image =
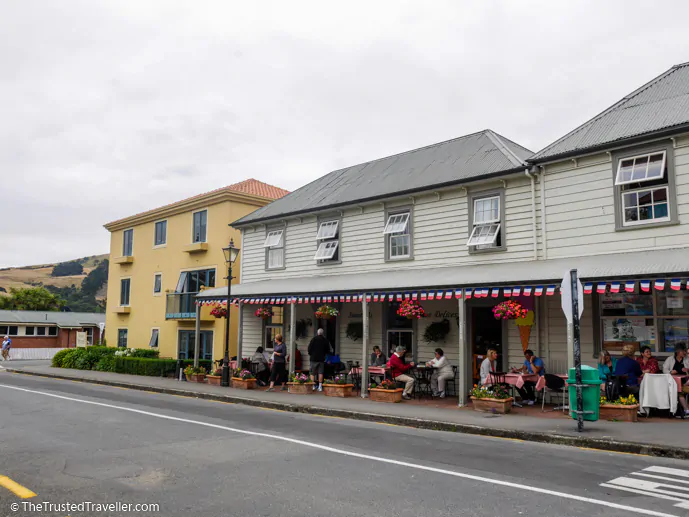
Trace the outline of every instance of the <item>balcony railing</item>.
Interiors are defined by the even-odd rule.
[[[171,294],[167,294],[166,303],[166,319],[195,319],[195,298],[198,293],[173,293]]]

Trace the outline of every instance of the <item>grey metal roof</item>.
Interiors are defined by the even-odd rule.
[[[689,265],[686,259],[686,249],[667,250],[623,253],[541,261],[514,262],[501,264],[489,264],[480,266],[452,267],[376,272],[330,276],[308,276],[281,280],[277,279],[240,284],[232,288],[232,296],[267,295],[293,295],[309,293],[337,292],[415,289],[451,287],[482,287],[526,283],[559,283],[568,269],[577,268],[581,279],[607,279],[652,276],[681,275],[689,272]],[[198,298],[224,298],[227,290],[223,287],[203,291]]]
[[[0,324],[41,324],[50,325],[54,324],[60,327],[69,327],[96,326],[101,322],[105,323],[105,314],[97,313],[61,312],[39,311],[0,310]]]
[[[480,132],[357,165],[334,171],[269,204],[238,220],[232,225],[241,225],[287,215],[343,206],[366,200],[378,199],[464,181],[516,169],[522,166],[527,157],[533,155],[531,151],[489,130]]]
[[[689,63],[684,63],[673,67],[640,88],[626,96],[611,107],[535,154],[528,160],[534,162],[543,161],[557,157],[573,155],[594,148],[650,133],[681,126],[689,123]]]

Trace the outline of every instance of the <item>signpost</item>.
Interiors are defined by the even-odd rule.
[[[99,325],[100,334],[99,335],[99,344],[102,345],[103,343],[103,333],[105,326],[105,322],[100,322]]]
[[[85,332],[76,332],[76,346],[79,347],[86,347],[87,345],[87,333]]]
[[[575,268],[565,274],[561,286],[561,302],[563,311],[569,324],[572,324],[573,330],[573,345],[574,353],[576,401],[577,428],[578,432],[583,432],[583,417],[584,413],[583,408],[581,361],[580,338],[580,318],[583,313],[584,305],[583,288],[578,278],[578,273]]]

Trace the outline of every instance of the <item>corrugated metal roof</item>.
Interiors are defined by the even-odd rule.
[[[240,284],[232,288],[232,296],[310,293],[389,290],[453,287],[478,287],[526,283],[558,283],[569,269],[577,268],[581,279],[608,279],[660,275],[685,275],[689,270],[686,258],[686,249],[669,250],[625,253],[540,261],[513,262],[501,264],[489,264],[480,266],[450,267],[376,272],[330,276],[309,276],[279,280],[270,280]],[[203,291],[198,298],[221,298],[226,296],[226,288],[216,288]]]
[[[397,194],[426,189],[445,184],[456,183],[514,169],[522,166],[526,158],[532,155],[531,151],[489,130],[480,132],[395,155],[334,171],[233,223],[238,225],[300,213],[346,205],[366,200],[387,197]]]
[[[689,62],[675,66],[619,101],[614,105],[532,156],[529,161],[536,162],[583,151],[600,146],[689,123]]]
[[[105,323],[105,314],[97,313],[62,312],[40,311],[28,311],[0,310],[0,324],[54,324],[60,327],[79,327],[83,325],[91,326],[95,326],[102,322]]]

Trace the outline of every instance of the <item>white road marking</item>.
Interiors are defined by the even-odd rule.
[[[475,481],[558,497],[616,509],[643,515],[658,517],[679,517],[672,514],[614,503],[552,490],[480,476],[390,459],[338,449],[332,447],[277,435],[244,430],[201,421],[187,419],[121,406],[69,397],[13,386],[0,384],[0,387],[36,394],[69,401],[125,411],[167,420],[180,422],[233,432],[235,433],[283,441],[346,456],[436,473]]]
[[[689,478],[689,471],[685,470],[678,469],[659,466],[653,466],[643,469],[644,471],[672,475],[685,478]]]
[[[647,496],[662,499],[668,501],[677,501],[676,507],[689,509],[689,486],[681,486],[689,483],[689,471],[680,469],[658,466],[650,466],[641,471],[631,473],[627,476],[618,477],[599,486],[635,493],[641,496]],[[657,473],[666,475],[649,474],[649,472]],[[640,479],[639,477],[654,479]]]
[[[667,480],[677,483],[689,484],[689,480],[683,480],[671,478],[671,477],[648,474],[644,472],[640,471],[641,472],[635,472],[634,475],[639,476],[656,479]]]

